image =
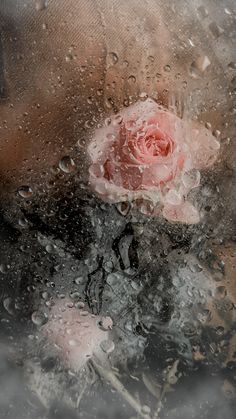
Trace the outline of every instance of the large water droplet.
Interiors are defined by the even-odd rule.
[[[76,170],[76,166],[73,160],[70,156],[65,156],[60,160],[59,164],[59,168],[64,172],[67,173],[71,173],[75,171]]]
[[[210,65],[211,63],[209,59],[206,55],[203,55],[199,57],[191,64],[190,70],[190,74],[193,78],[197,78],[201,76],[206,70]]]
[[[6,274],[8,269],[7,265],[5,263],[1,263],[3,264],[0,264],[0,272],[4,274]]]
[[[107,57],[107,62],[109,66],[113,66],[113,65],[117,64],[118,60],[119,60],[118,55],[114,52],[110,52]]]
[[[105,340],[101,342],[100,346],[103,351],[108,354],[112,353],[114,351],[115,347],[115,345],[113,341],[109,340]]]
[[[182,179],[184,186],[188,189],[192,189],[198,187],[200,183],[200,173],[198,170],[194,169],[191,170],[182,174]]]
[[[33,191],[30,186],[28,186],[24,185],[26,186],[21,186],[18,191],[18,194],[23,198],[28,199],[33,195]]]
[[[14,313],[14,307],[12,298],[8,297],[3,300],[3,305],[5,309],[9,314],[13,315]]]
[[[44,313],[40,311],[36,311],[32,313],[31,318],[33,323],[38,326],[42,326],[43,325],[47,322],[48,318],[46,314],[47,313]]]
[[[165,197],[165,201],[170,204],[173,205],[180,205],[182,201],[182,195],[180,195],[177,191],[173,189],[168,191]]]
[[[217,26],[216,22],[211,22],[209,25],[209,29],[214,38],[218,38],[220,36],[224,33],[224,29],[218,25]]]
[[[134,75],[130,75],[128,78],[128,83],[131,84],[131,85],[136,83],[136,77]]]
[[[98,325],[101,330],[106,331],[111,330],[113,326],[113,319],[112,321],[111,317],[107,316],[106,317],[102,317],[100,321],[99,320]]]
[[[164,71],[168,72],[172,71],[171,70],[170,64],[169,66],[168,64],[164,66]]]

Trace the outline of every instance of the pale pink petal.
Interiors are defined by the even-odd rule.
[[[204,127],[200,123],[191,121],[185,121],[186,139],[189,146],[192,158],[192,168],[198,169],[202,169],[207,168],[214,164],[219,154],[220,145],[219,143],[209,130]]]
[[[90,315],[92,314],[82,315],[87,313],[83,312],[73,306],[71,307],[67,300],[59,301],[53,306],[49,320],[46,325],[41,329],[51,343],[57,349],[58,355],[65,364],[68,367],[76,371],[79,371],[93,354],[100,354],[100,345],[102,341],[107,340],[108,333],[98,327],[99,317]]]
[[[162,213],[164,218],[171,222],[179,222],[185,224],[197,224],[200,220],[200,216],[198,211],[190,202],[186,201],[179,205],[164,204],[164,207]]]

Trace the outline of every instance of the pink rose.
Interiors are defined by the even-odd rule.
[[[101,317],[92,315],[84,310],[80,310],[73,305],[69,300],[58,300],[51,310],[49,321],[42,327],[42,331],[52,345],[57,349],[58,355],[67,367],[71,368],[76,371],[81,370],[89,359],[94,355],[103,361],[103,354],[100,346],[104,341],[108,340],[108,325],[107,330],[98,326],[99,321],[101,321]]]
[[[181,222],[190,224],[199,222],[200,217],[196,208],[187,200],[187,196],[191,189],[200,185],[200,170],[211,166],[216,160],[220,145],[211,132],[196,122],[181,119],[172,113],[166,110],[151,99],[142,102],[138,102],[131,106],[122,110],[119,115],[113,116],[110,124],[96,130],[93,138],[87,149],[92,163],[89,170],[90,176],[90,183],[94,191],[104,200],[111,203],[134,201],[141,203],[141,208],[146,201],[152,209],[152,215],[161,214],[170,221]]]

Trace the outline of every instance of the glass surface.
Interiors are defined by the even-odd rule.
[[[0,418],[17,419],[131,418],[162,419],[231,419],[235,418],[236,374],[236,229],[235,204],[236,188],[235,103],[236,83],[236,7],[235,0],[0,0],[0,238]]]

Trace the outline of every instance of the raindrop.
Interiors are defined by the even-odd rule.
[[[80,301],[76,303],[75,306],[77,309],[83,309],[85,306],[84,302]]]
[[[112,353],[114,351],[115,347],[115,345],[113,341],[109,340],[105,340],[101,342],[100,346],[103,351],[108,354]]]
[[[118,60],[119,60],[118,55],[114,52],[110,52],[107,57],[107,62],[109,66],[113,66],[113,65],[117,64]]]
[[[145,415],[150,415],[151,411],[150,407],[146,405],[143,405],[141,411],[142,409],[142,413]]]
[[[71,293],[70,292],[70,297],[75,300],[78,300],[80,297],[80,293],[76,291]]]
[[[28,220],[25,218],[23,217],[19,219],[18,222],[19,226],[23,228],[27,228],[28,226]]]
[[[65,156],[60,160],[59,164],[59,168],[64,172],[67,173],[71,173],[75,171],[76,170],[76,166],[73,160],[70,156]]]
[[[203,55],[199,57],[191,64],[190,71],[190,75],[194,78],[198,78],[203,73],[204,73],[211,63],[209,59],[206,55]]]
[[[215,295],[217,299],[222,299],[226,297],[227,293],[225,286],[218,286],[215,291]]]
[[[111,317],[107,316],[106,317],[102,317],[100,321],[98,322],[98,326],[101,330],[106,331],[111,330],[113,326],[113,319],[112,321]]]
[[[200,15],[202,18],[206,18],[208,15],[209,14],[207,9],[203,6],[199,6],[201,7],[198,7],[198,11]]]
[[[227,8],[225,8],[224,11],[227,15],[231,15],[232,14],[231,10],[230,10]]]
[[[120,115],[116,115],[113,120],[113,125],[116,126],[120,125],[122,123],[123,119],[124,118]]]
[[[103,94],[103,89],[98,89],[96,93],[97,93],[97,96],[102,96]]]
[[[78,285],[81,285],[85,283],[86,282],[85,278],[82,277],[82,276],[78,276],[80,277],[75,278],[74,282]]]
[[[83,149],[86,145],[86,140],[83,138],[82,138],[78,140],[76,144],[77,146],[82,148],[83,146]]]
[[[3,305],[6,311],[11,315],[15,314],[14,313],[13,305],[13,301],[12,298],[8,297],[3,300]]]
[[[205,125],[205,127],[209,130],[213,129],[212,128],[211,123],[210,122],[206,122]]]
[[[35,3],[35,7],[37,11],[41,11],[47,8],[48,4],[48,0],[36,0]]]
[[[148,98],[148,94],[146,92],[142,92],[139,94],[139,98],[143,101],[144,101]]]
[[[220,26],[215,23],[217,22],[211,22],[209,25],[209,29],[214,38],[216,39],[222,35],[224,33],[224,29],[220,27]]]
[[[5,263],[1,263],[3,264],[0,264],[0,272],[4,274],[7,273],[7,265]]]
[[[46,314],[47,313],[39,312],[41,311],[36,311],[32,313],[31,318],[33,323],[37,326],[41,326],[45,324],[47,322],[48,318]]]
[[[182,195],[181,195],[175,190],[169,190],[166,195],[165,197],[165,201],[170,204],[173,205],[180,205],[182,201]]]
[[[188,189],[192,189],[198,187],[200,183],[200,173],[198,170],[194,169],[191,170],[182,174],[182,179],[184,186]]]
[[[232,70],[235,70],[236,68],[236,62],[231,62],[228,64],[228,68]]]
[[[198,273],[202,271],[203,270],[202,266],[196,263],[197,264],[190,265],[190,270],[194,273]]]
[[[85,310],[81,310],[83,311],[80,311],[80,315],[84,317],[88,316],[89,312]]]
[[[172,71],[171,70],[170,64],[169,66],[168,64],[164,66],[164,71],[168,72]]]
[[[18,191],[18,193],[21,197],[26,199],[31,198],[31,197],[33,194],[33,192],[30,186],[21,186]]]
[[[65,56],[66,63],[67,62],[69,62],[73,60],[74,58],[73,54],[70,52]]]
[[[221,134],[222,133],[218,130],[215,130],[214,129],[213,134],[216,138],[219,138]]]
[[[47,247],[45,248],[48,254],[49,253],[50,254],[55,253],[56,249],[56,248],[53,244],[49,244],[45,246]]]
[[[131,85],[136,83],[136,77],[134,75],[130,75],[128,78],[128,83],[131,84]]]

